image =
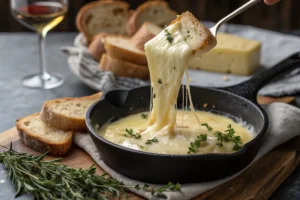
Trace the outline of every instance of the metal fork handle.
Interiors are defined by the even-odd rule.
[[[255,5],[256,4],[262,0],[251,0],[249,1],[242,6],[231,13],[219,21],[214,27],[210,28],[210,30],[214,36],[216,36],[219,29],[221,25],[227,22],[233,18],[234,17],[251,7]]]

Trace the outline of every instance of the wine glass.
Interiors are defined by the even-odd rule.
[[[40,73],[27,76],[22,79],[22,85],[26,87],[33,88],[51,89],[62,85],[64,81],[61,75],[50,75],[47,71],[45,56],[45,39],[48,32],[62,21],[68,9],[68,0],[10,0],[10,6],[12,15],[22,24],[33,31],[37,32],[39,41],[40,70]]]

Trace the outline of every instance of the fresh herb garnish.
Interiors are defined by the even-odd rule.
[[[209,123],[204,123],[202,124],[201,125],[201,126],[205,126],[208,130],[208,131],[212,131],[214,129],[212,127],[207,124]]]
[[[142,113],[141,116],[142,118],[147,119],[148,119],[148,114],[144,113]]]
[[[201,144],[201,142],[203,142],[207,141],[207,134],[200,134],[202,135],[198,135],[195,141],[195,142],[190,143],[190,147],[187,149],[189,149],[188,154],[195,153],[196,153]]]
[[[145,144],[150,144],[159,142],[158,141],[158,140],[155,136],[153,139],[149,140],[147,140]]]
[[[227,130],[225,130],[226,134],[223,133],[219,131],[216,132],[215,135],[216,136],[218,141],[217,145],[220,147],[223,147],[223,142],[230,142],[230,141],[234,143],[235,144],[233,148],[234,151],[237,151],[241,149],[242,147],[241,137],[240,136],[236,136],[234,135],[235,133],[234,129],[233,129],[231,124],[229,124],[227,128]]]
[[[127,129],[127,127],[125,131],[127,132],[124,134],[125,137],[129,137],[130,136],[136,139],[140,139],[141,137],[141,135],[139,134],[135,134],[133,133],[133,129]]]
[[[40,156],[35,156],[16,152],[11,148],[0,154],[0,163],[4,164],[8,171],[8,175],[16,189],[16,193],[15,197],[17,197],[27,193],[33,195],[35,199],[47,200],[50,199],[59,199],[63,200],[74,199],[80,200],[91,199],[101,199],[105,200],[110,199],[124,199],[121,197],[126,197],[126,191],[130,188],[142,189],[147,192],[151,192],[152,194],[157,195],[167,191],[180,191],[180,185],[178,184],[169,183],[164,186],[156,188],[146,184],[142,186],[138,185],[134,186],[127,186],[116,180],[109,177],[105,174],[100,176],[96,174],[96,168],[93,166],[87,169],[74,169],[62,164],[56,163],[62,159],[58,159],[49,161],[44,161],[46,153]]]
[[[139,147],[144,149],[144,146],[139,145],[141,146]]]
[[[170,191],[180,191],[181,189],[181,185],[179,183],[175,184],[174,184],[171,182],[170,181],[167,185],[160,187],[157,188],[153,187],[149,186],[151,185],[145,184],[144,184],[142,188],[140,185],[136,185],[135,188],[139,190],[140,189],[144,189],[142,190],[150,192],[153,194],[151,195],[160,194],[163,192]]]
[[[158,79],[158,83],[161,84],[162,84],[162,80],[160,79]]]
[[[167,29],[163,30],[165,31],[165,35],[167,39],[168,42],[171,43],[172,43],[174,39],[171,35],[170,33]]]

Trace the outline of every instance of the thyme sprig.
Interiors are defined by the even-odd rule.
[[[208,130],[208,131],[212,131],[214,129],[212,127],[207,124],[209,123],[204,123],[202,124],[201,125],[201,126],[205,126]]]
[[[195,141],[195,142],[190,143],[190,146],[187,148],[189,149],[188,154],[195,153],[196,153],[201,144],[201,142],[203,142],[207,141],[207,134],[202,134],[198,135]]]
[[[40,156],[35,156],[23,153],[18,153],[10,148],[10,149],[0,154],[0,163],[4,164],[8,171],[8,175],[16,189],[16,197],[26,193],[32,194],[34,198],[44,200],[53,199],[68,200],[66,199],[83,200],[90,200],[95,199],[106,200],[116,198],[126,197],[126,191],[130,188],[142,189],[155,195],[158,195],[166,191],[180,191],[180,185],[171,183],[165,186],[157,188],[151,187],[147,184],[143,185],[129,186],[124,185],[120,182],[107,176],[107,174],[99,175],[96,174],[96,168],[92,166],[86,170],[82,169],[74,169],[62,164],[56,163],[62,159],[58,159],[49,161],[44,161],[46,153]]]
[[[242,144],[241,137],[239,136],[235,136],[235,130],[233,129],[231,124],[229,124],[227,128],[227,130],[225,130],[226,134],[219,131],[216,132],[215,135],[216,136],[218,141],[217,145],[221,147],[222,147],[224,142],[230,142],[230,141],[234,143],[235,144],[233,148],[234,151],[237,151],[241,149],[242,148]]]
[[[141,116],[143,119],[148,119],[148,117],[149,117],[147,113],[142,113]]]
[[[132,137],[136,139],[140,139],[141,137],[141,135],[139,134],[135,134],[133,133],[133,129],[127,129],[126,127],[125,132],[127,132],[123,135],[126,137]]]
[[[147,140],[145,144],[149,144],[147,145],[154,143],[158,143],[158,139],[155,137],[153,139]]]

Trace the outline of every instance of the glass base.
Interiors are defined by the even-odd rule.
[[[55,88],[61,86],[64,82],[62,76],[56,74],[54,75],[46,74],[42,76],[39,74],[33,74],[35,75],[30,75],[23,78],[21,84],[23,86],[28,88],[43,89],[50,89]]]

